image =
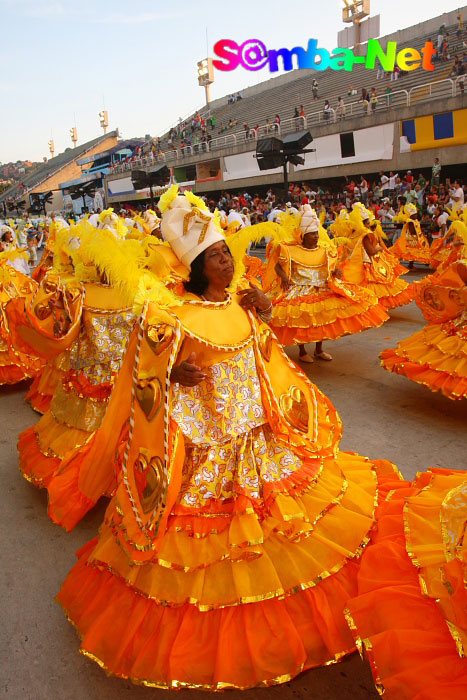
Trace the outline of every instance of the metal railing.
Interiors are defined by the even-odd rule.
[[[294,117],[282,120],[280,124],[269,123],[261,124],[256,127],[234,133],[230,132],[210,140],[194,145],[187,144],[183,147],[175,148],[159,154],[154,154],[149,157],[141,158],[117,166],[110,172],[121,172],[154,164],[175,162],[190,156],[212,152],[222,148],[252,142],[264,136],[280,136],[316,125],[340,122],[356,116],[366,116],[398,107],[406,107],[412,104],[432,99],[445,98],[463,94],[464,76],[459,76],[455,79],[448,78],[414,86],[408,90],[403,89],[377,95],[378,101],[372,105],[371,100],[366,107],[361,100],[345,103],[344,109],[332,108],[328,111],[322,110],[312,112],[304,117]]]

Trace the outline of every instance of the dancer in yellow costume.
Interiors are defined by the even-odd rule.
[[[268,269],[263,278],[264,288],[274,303],[271,325],[280,343],[284,345],[299,344],[299,361],[313,363],[313,358],[306,353],[305,343],[316,342],[314,357],[323,360],[331,360],[332,356],[322,350],[322,340],[337,338],[381,325],[389,317],[378,304],[377,298],[369,291],[345,284],[339,279],[340,275],[337,265],[338,257],[337,250],[321,227],[319,219],[309,205],[305,205],[299,217],[288,216],[282,221],[291,222],[297,238],[291,243],[282,243],[271,252],[268,261]]]
[[[57,597],[82,639],[80,651],[112,674],[153,687],[219,690],[283,683],[307,668],[336,662],[354,647],[341,610],[354,593],[359,558],[375,522],[374,509],[380,495],[401,482],[392,464],[381,462],[376,465],[354,453],[340,452],[341,423],[332,403],[288,359],[266,323],[271,303],[259,289],[241,282],[217,221],[198,198],[171,190],[161,199],[162,233],[189,272],[184,297],[153,296],[155,302],[147,302],[132,338],[103,423],[87,459],[113,463],[118,449],[118,485],[98,537],[80,550],[78,560]],[[122,446],[118,434],[127,422],[131,431]]]
[[[415,289],[399,276],[406,273],[407,269],[400,264],[398,258],[386,246],[381,226],[372,213],[361,204],[355,206],[347,218],[339,218],[331,228],[332,231],[342,235],[350,236],[351,244],[351,249],[341,267],[344,281],[361,286],[368,289],[375,294],[380,304],[386,311],[411,302],[414,297]]]
[[[349,603],[347,617],[359,648],[369,658],[378,691],[389,700],[464,700],[467,696],[467,543],[465,535],[467,523],[467,472],[434,469],[417,475],[413,484],[397,490],[379,509],[379,526],[363,556],[359,577],[359,596]]]
[[[16,347],[13,341],[11,330],[11,326],[6,314],[6,308],[12,299],[21,299],[33,293],[37,286],[36,282],[12,267],[9,263],[16,258],[20,258],[25,255],[22,250],[12,251],[4,251],[0,242],[0,385],[7,384],[13,384],[39,375],[43,365],[43,361]]]
[[[132,297],[127,290],[117,287],[125,269],[129,288],[137,289],[139,275],[135,261],[145,257],[137,241],[117,241],[111,231],[85,231],[80,248],[70,252],[76,273],[72,279],[49,273],[42,282],[37,293],[25,307],[16,310],[15,328],[16,342],[45,358],[61,356],[60,368],[63,374],[56,388],[49,408],[37,424],[21,433],[18,444],[20,467],[25,477],[37,486],[47,488],[49,499],[48,514],[56,522],[69,530],[94,504],[81,489],[81,480],[89,477],[79,461],[75,461],[72,468],[64,468],[63,460],[89,441],[102,422],[114,382],[120,368],[127,342],[135,321],[132,305]],[[113,489],[114,473],[104,474],[105,486],[99,496]],[[97,464],[90,466],[93,477],[98,468]]]
[[[396,222],[404,222],[401,235],[389,250],[400,259],[409,261],[409,269],[412,269],[414,261],[423,263],[429,265],[432,259],[428,241],[422,232],[418,216],[417,207],[413,204],[407,204],[403,208],[392,220]]]
[[[428,283],[418,289],[417,302],[430,322],[426,327],[399,343],[395,349],[384,350],[380,355],[384,369],[404,375],[412,381],[425,385],[433,391],[440,391],[450,399],[467,398],[467,230],[462,233],[464,246],[459,260],[451,264],[432,284]]]

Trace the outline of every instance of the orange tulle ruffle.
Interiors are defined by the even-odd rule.
[[[443,324],[430,324],[410,337],[400,342],[396,348],[384,350],[380,353],[381,364],[385,369],[404,375],[410,380],[428,387],[433,391],[440,391],[450,399],[459,399],[467,397],[467,347],[465,334],[453,333],[453,323],[448,322]]]
[[[346,614],[358,646],[369,657],[377,689],[387,700],[442,700],[463,700],[467,695],[467,662],[458,643],[460,636],[467,632],[466,617],[467,592],[458,559],[446,565],[441,531],[440,508],[443,499],[450,490],[466,478],[465,473],[433,470],[434,474],[425,473],[411,486],[395,492],[381,507],[378,530],[363,556],[358,577],[359,596],[349,602]],[[457,577],[450,576],[449,567],[456,569]],[[451,619],[445,617],[445,610],[451,615]]]
[[[309,297],[300,297],[279,301],[274,307],[272,319],[270,323],[279,341],[283,345],[334,340],[346,335],[358,333],[371,328],[381,326],[389,317],[373,295],[361,297],[354,301],[329,291],[325,291]]]
[[[338,470],[330,473],[330,480],[321,484],[321,478],[297,497],[290,491],[261,523],[251,512],[229,519],[229,532],[207,532],[197,538],[169,525],[168,540],[153,562],[133,567],[115,540],[107,517],[99,536],[78,552],[79,560],[66,579],[57,598],[82,638],[81,651],[112,674],[153,687],[219,690],[283,683],[307,668],[335,662],[354,649],[342,611],[346,600],[354,596],[359,556],[373,526],[377,493],[372,463],[352,453],[339,453],[335,466],[343,469],[346,493],[336,494]],[[376,465],[380,498],[403,483],[393,466],[383,461]],[[237,537],[241,528],[253,556],[238,558],[232,538]],[[292,527],[294,516],[299,525]]]

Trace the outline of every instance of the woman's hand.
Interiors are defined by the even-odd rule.
[[[269,311],[272,305],[270,299],[265,295],[263,291],[250,282],[250,288],[239,291],[238,294],[242,296],[240,304],[244,309],[255,309],[261,312]]]
[[[193,351],[188,358],[188,359],[173,367],[171,374],[171,382],[178,383],[184,386],[192,387],[197,385],[203,381],[206,375],[202,371],[200,367],[196,363],[196,355]]]

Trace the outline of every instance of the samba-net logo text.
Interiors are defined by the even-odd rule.
[[[412,71],[419,68],[430,71],[435,70],[432,60],[436,52],[432,42],[428,41],[420,51],[414,48],[404,48],[397,51],[397,42],[389,41],[385,50],[377,39],[371,39],[367,42],[365,55],[357,55],[349,48],[336,48],[331,52],[323,48],[318,48],[318,39],[309,39],[307,49],[301,47],[274,49],[267,49],[264,43],[257,39],[250,39],[240,44],[230,39],[220,39],[214,46],[214,52],[218,59],[213,60],[214,67],[221,71],[231,71],[240,66],[250,71],[256,71],[268,67],[271,74],[280,70],[290,71],[295,68],[322,71],[327,69],[351,71],[355,65],[362,64],[367,70],[381,67],[384,71],[392,72],[396,65],[403,71]]]

